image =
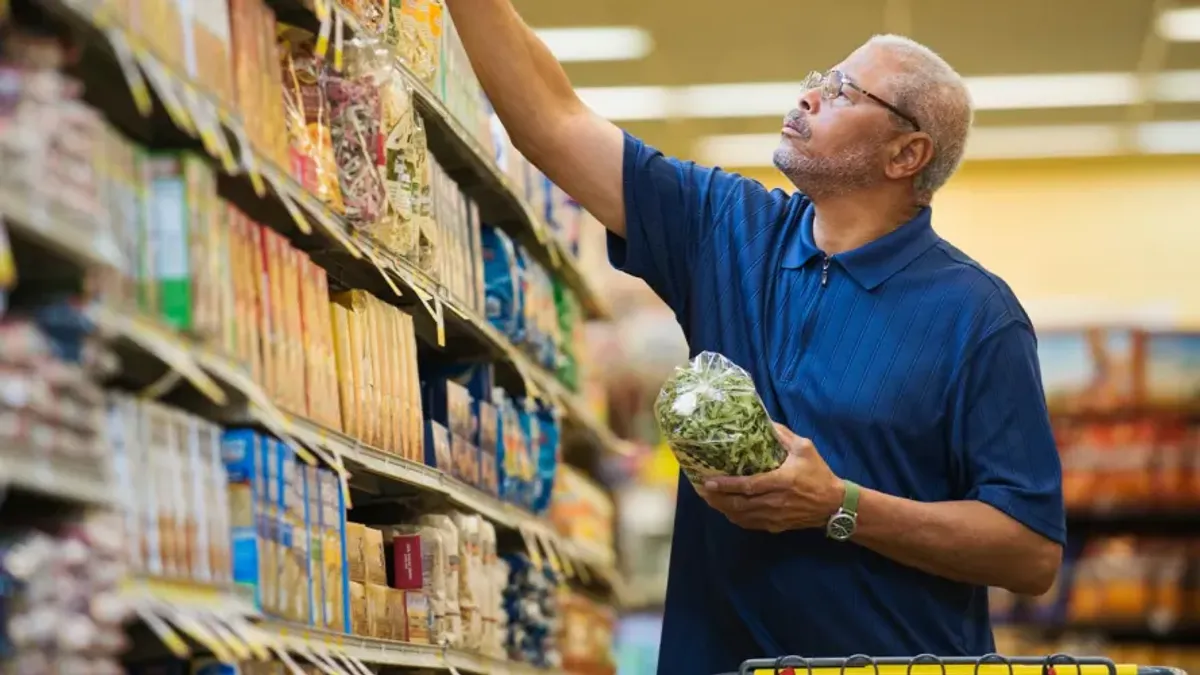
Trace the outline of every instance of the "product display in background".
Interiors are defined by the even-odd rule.
[[[1109,328],[1097,327],[1075,331],[1057,330],[1039,334],[1039,353],[1047,399],[1051,412],[1057,414],[1123,412],[1142,409],[1170,412],[1200,412],[1200,333],[1149,331],[1132,328]]]

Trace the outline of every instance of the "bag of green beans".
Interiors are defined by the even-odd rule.
[[[703,351],[685,365],[678,367],[664,385],[655,403],[655,414],[661,431],[692,485],[702,485],[705,479],[718,475],[746,476],[775,470],[786,460],[786,451],[780,443],[768,414],[749,374],[721,354]]]

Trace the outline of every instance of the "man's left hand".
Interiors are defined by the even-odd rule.
[[[777,434],[788,454],[783,464],[772,472],[744,477],[716,477],[708,479],[697,491],[708,504],[722,513],[733,523],[744,528],[778,533],[790,530],[823,527],[842,504],[844,485],[828,466],[810,440],[798,436],[782,425],[775,424]]]

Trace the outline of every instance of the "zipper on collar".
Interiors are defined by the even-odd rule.
[[[822,287],[828,286],[829,270],[831,263],[831,258],[826,255],[822,255],[821,279],[820,282]]]

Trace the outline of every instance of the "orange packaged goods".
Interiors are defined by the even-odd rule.
[[[281,167],[287,167],[286,137],[281,130],[283,125],[282,80],[272,68],[264,68],[265,64],[278,62],[278,52],[275,41],[276,22],[274,12],[261,0],[229,0],[231,24],[231,49],[233,57],[233,81],[237,108],[241,113],[246,135],[252,147],[259,153]]]
[[[288,159],[287,165],[299,183],[338,213],[344,213],[345,209],[339,184],[332,137],[330,108],[322,84],[324,62],[314,54],[316,36],[299,28],[287,27],[279,30],[278,45]]]
[[[1110,412],[1136,406],[1142,402],[1145,336],[1142,332],[1130,329],[1093,328],[1079,331],[1048,331],[1039,335],[1038,348],[1042,369],[1043,384],[1050,409],[1053,413]]]

